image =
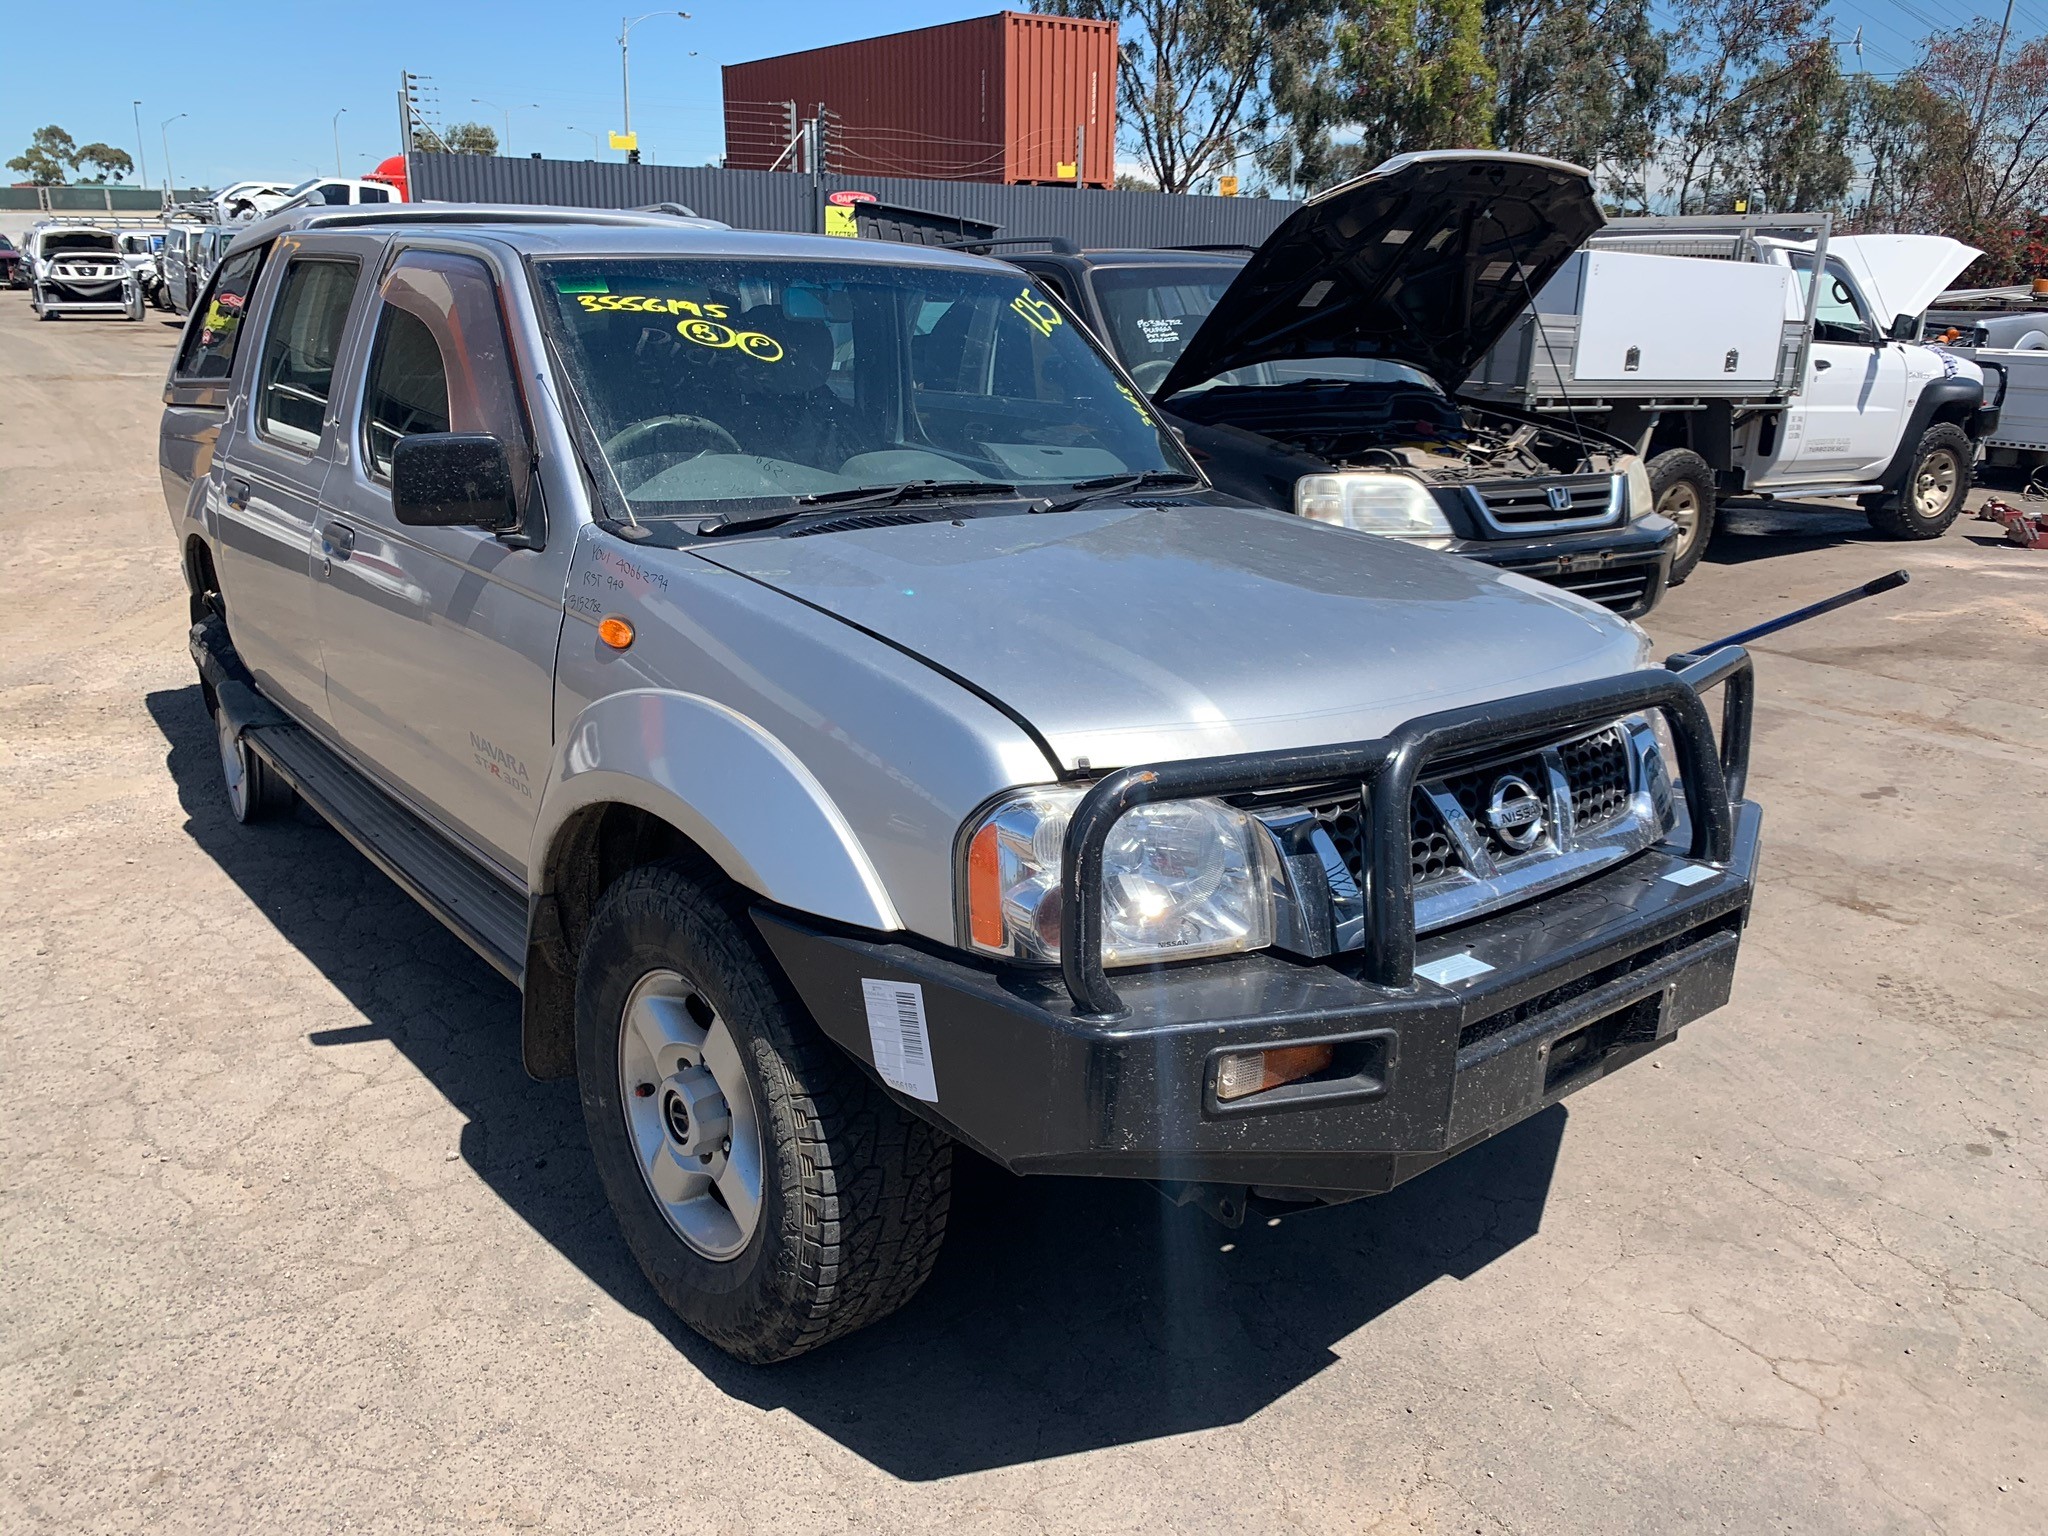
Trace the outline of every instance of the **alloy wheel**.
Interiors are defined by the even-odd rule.
[[[730,1260],[745,1249],[759,1223],[763,1198],[763,1153],[759,1115],[737,1041],[701,989],[678,972],[658,969],[644,976],[627,998],[617,1035],[620,1099],[637,1163],[654,1201],[678,1236],[693,1250],[711,1260]]]
[[[1959,468],[1954,454],[1946,448],[1937,448],[1926,454],[1916,470],[1912,493],[1913,508],[1922,517],[1937,517],[1946,512],[1954,496],[1959,477]]]

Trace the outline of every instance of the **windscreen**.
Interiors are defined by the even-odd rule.
[[[1104,476],[1193,470],[1146,403],[1126,387],[1090,341],[1017,272],[843,261],[708,259],[558,260],[537,264],[543,300],[575,388],[621,494],[636,517],[685,515],[710,503],[785,503],[795,498],[920,481],[1001,483],[1049,493]]]
[[[1136,381],[1148,392],[1159,388],[1196,330],[1216,307],[1239,270],[1235,264],[1207,263],[1199,265],[1096,268],[1090,277],[1115,350]],[[1426,375],[1404,365],[1367,357],[1268,362],[1227,372],[1196,388],[1283,386],[1317,380],[1433,385]]]

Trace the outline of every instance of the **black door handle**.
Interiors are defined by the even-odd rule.
[[[1830,361],[1825,359],[1816,359],[1814,364],[1816,371],[1823,371],[1829,369],[1832,365]]]
[[[226,493],[226,503],[229,509],[239,511],[247,508],[250,488],[247,480],[233,479],[228,482]]]
[[[343,523],[335,522],[327,525],[322,534],[322,551],[324,559],[346,561],[352,554],[356,539],[355,529]]]

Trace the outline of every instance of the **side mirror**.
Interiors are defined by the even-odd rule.
[[[1917,317],[1902,313],[1894,317],[1888,333],[1891,340],[1909,342],[1918,340],[1919,326]]]
[[[517,526],[518,520],[509,461],[503,442],[488,434],[431,433],[402,437],[394,447],[391,469],[393,508],[397,522],[409,526],[471,526],[495,531]]]

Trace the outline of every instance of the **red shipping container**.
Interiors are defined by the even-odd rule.
[[[798,122],[826,112],[826,168],[835,175],[1026,183],[1073,183],[1077,163],[1088,185],[1110,187],[1115,179],[1117,24],[1030,13],[1003,12],[995,15],[723,67],[727,167],[758,170],[806,168],[802,146],[789,147]]]

